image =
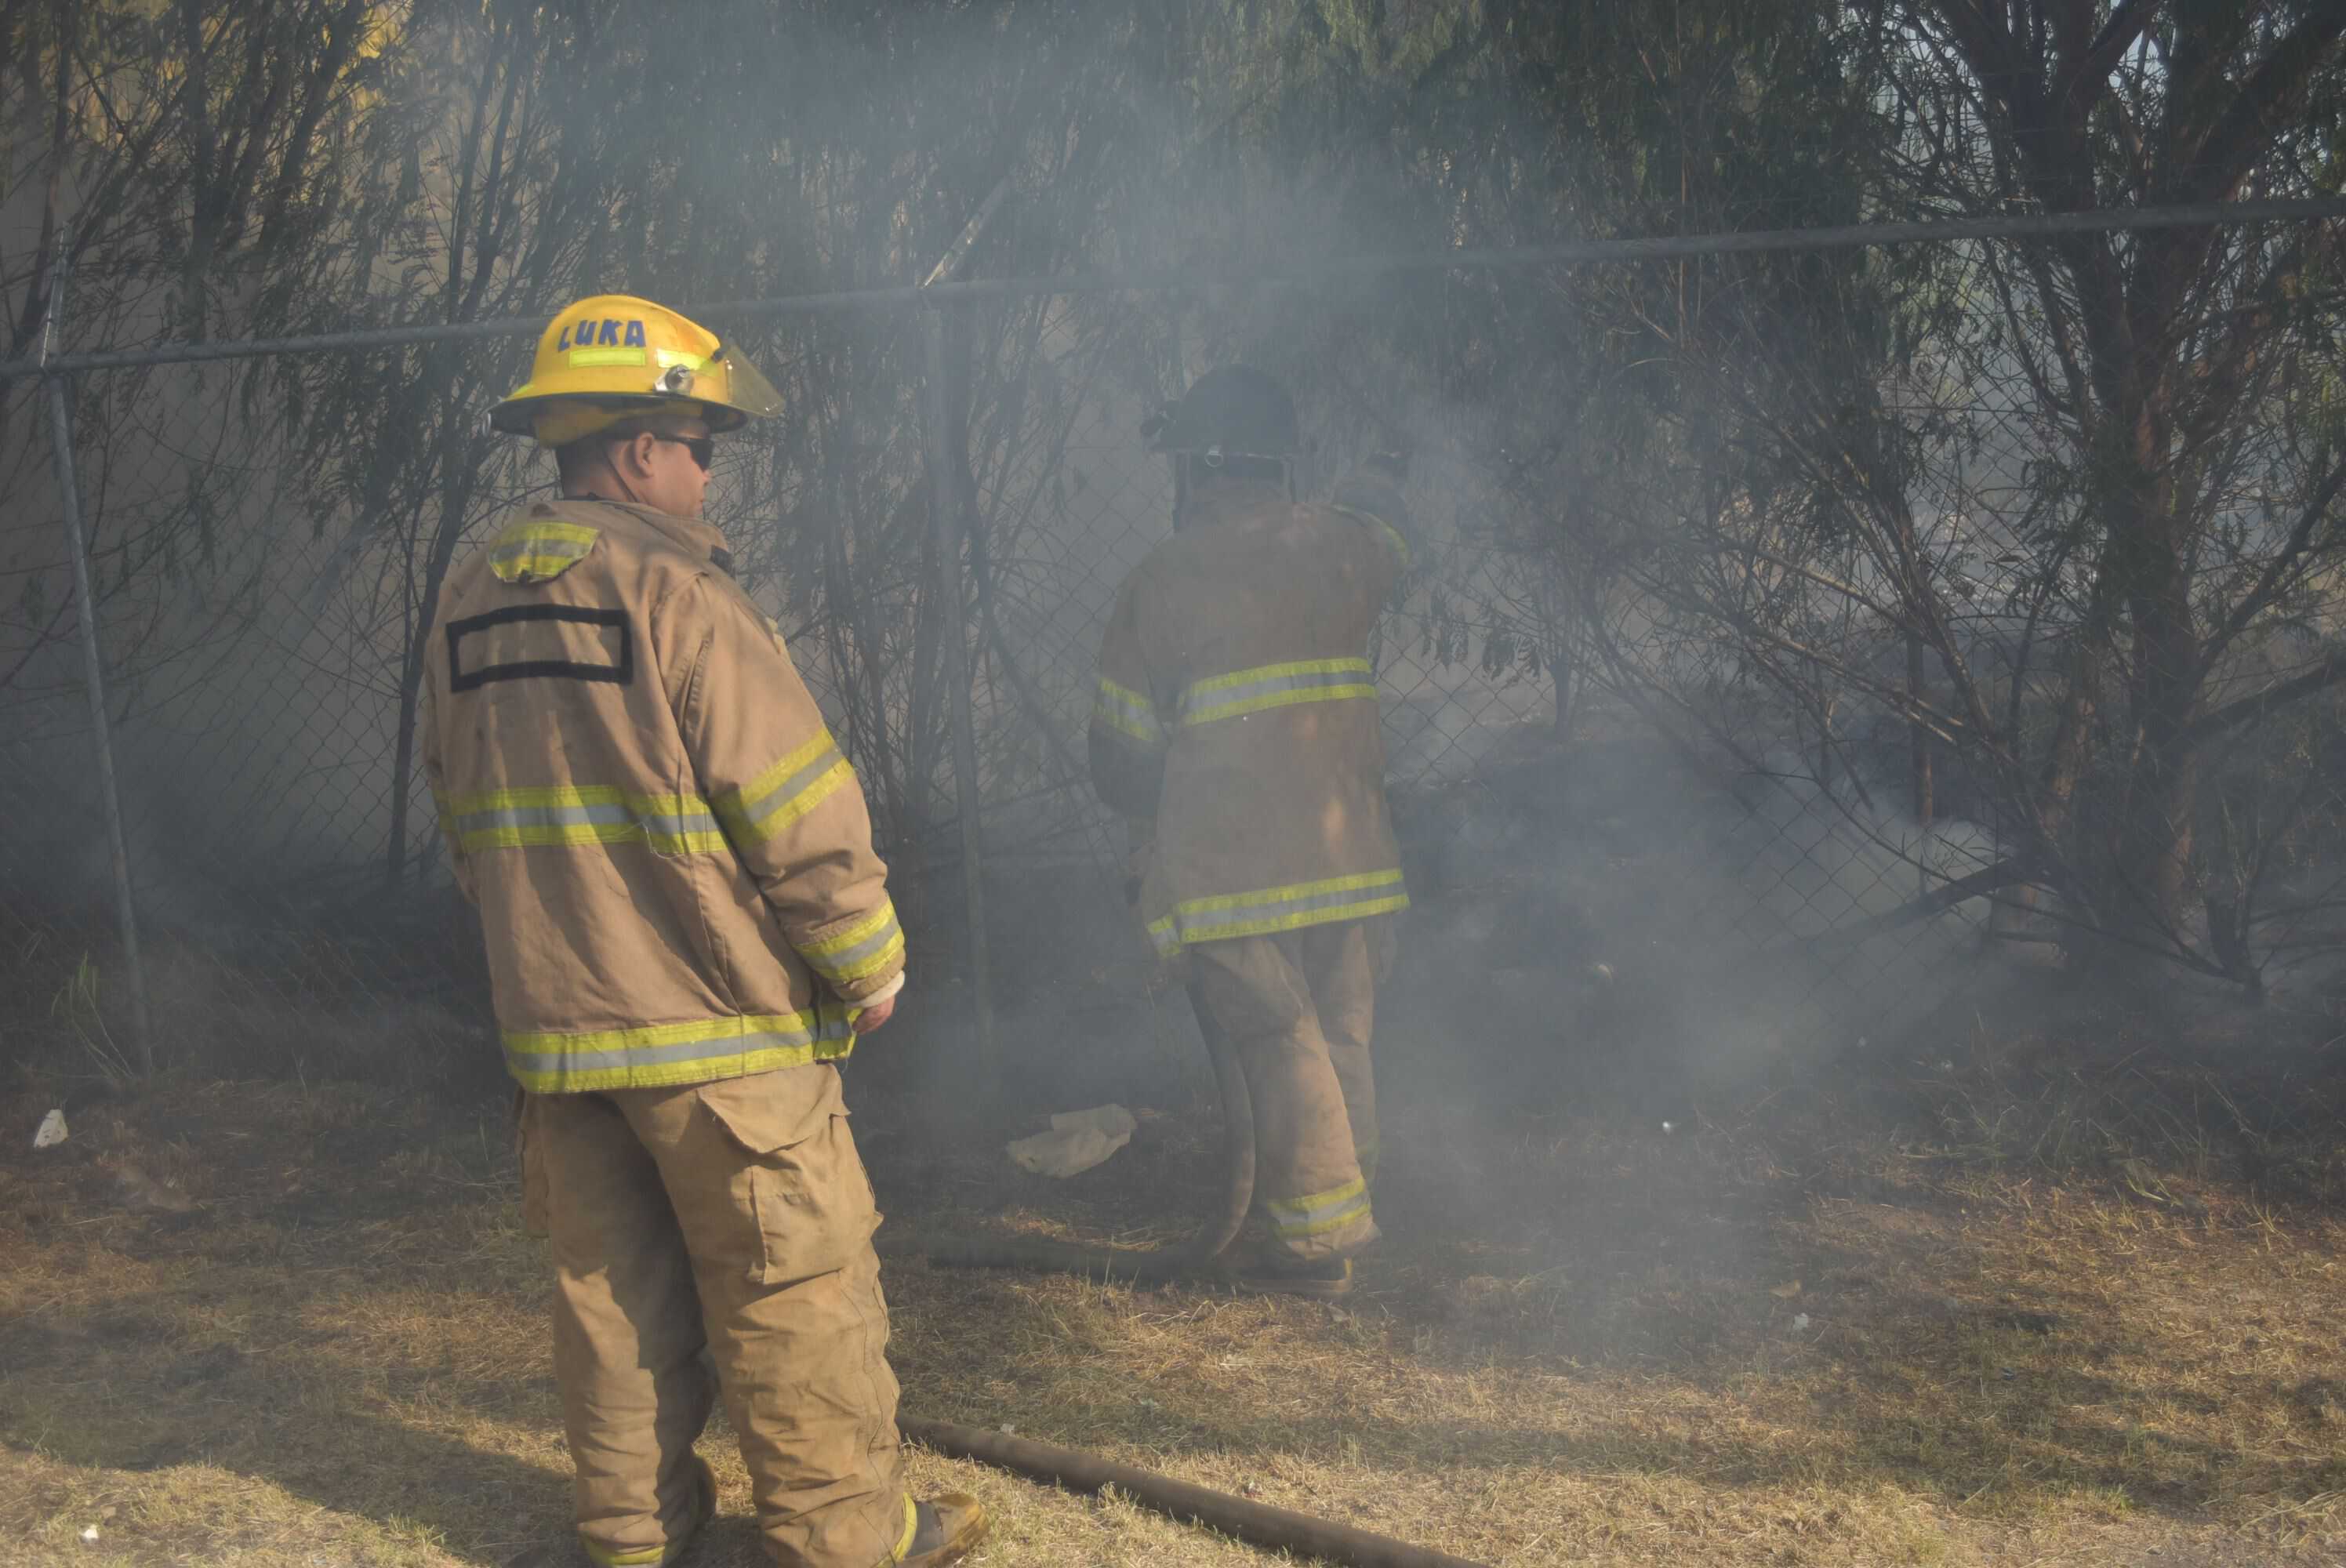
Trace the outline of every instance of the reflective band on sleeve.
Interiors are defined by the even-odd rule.
[[[802,1012],[791,1014],[739,1016],[579,1033],[503,1033],[508,1069],[523,1088],[537,1093],[565,1093],[684,1084],[847,1057],[855,1041],[845,1013]]]
[[[842,931],[798,950],[810,967],[836,985],[852,983],[886,969],[904,952],[905,939],[892,902],[884,901],[879,909]]]
[[[1369,524],[1380,532],[1384,541],[1394,553],[1401,572],[1404,575],[1409,571],[1413,559],[1412,552],[1404,536],[1388,522],[1371,512],[1337,504],[1334,510]]]
[[[1153,704],[1140,694],[1103,677],[1098,679],[1093,718],[1149,748],[1162,748],[1166,743],[1166,728],[1156,714]]]
[[[1244,893],[1184,901],[1171,913],[1149,924],[1149,934],[1159,954],[1168,956],[1188,944],[1280,932],[1332,921],[1353,920],[1406,909],[1408,901],[1401,869],[1395,869]]]
[[[667,855],[725,850],[728,843],[709,802],[698,797],[640,795],[605,786],[563,786],[504,790],[456,798],[443,808],[458,846],[464,850],[556,846],[611,845],[641,842]]]
[[[501,532],[491,545],[491,568],[499,580],[511,584],[546,581],[556,577],[589,553],[600,532],[590,526],[559,523],[536,522],[518,524]]]
[[[604,1568],[640,1568],[644,1565],[661,1563],[669,1549],[665,1545],[621,1551],[605,1547],[581,1532],[581,1543],[589,1557]]]
[[[1266,1199],[1265,1207],[1275,1235],[1282,1239],[1322,1236],[1371,1218],[1372,1210],[1365,1180],[1357,1178],[1328,1191],[1289,1199]]]
[[[1184,689],[1180,701],[1180,723],[1186,728],[1276,708],[1310,702],[1376,698],[1372,667],[1363,657],[1295,662],[1255,667],[1193,683]]]
[[[765,843],[814,809],[854,778],[852,769],[826,728],[737,790],[726,792],[718,798],[714,808],[726,827],[746,843]]]

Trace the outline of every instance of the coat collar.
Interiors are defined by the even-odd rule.
[[[566,498],[556,501],[536,503],[531,514],[549,517],[586,515],[597,511],[621,514],[653,531],[688,553],[707,558],[729,575],[732,570],[732,557],[726,536],[719,528],[702,519],[688,518],[630,504],[591,498]]]
[[[1286,485],[1274,480],[1249,480],[1216,486],[1203,496],[1190,496],[1180,526],[1185,530],[1248,524],[1285,517],[1292,507]]]

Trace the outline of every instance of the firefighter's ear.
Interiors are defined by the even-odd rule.
[[[609,450],[612,463],[624,474],[632,479],[648,476],[651,470],[652,452],[658,439],[649,432],[638,431],[613,443]]]

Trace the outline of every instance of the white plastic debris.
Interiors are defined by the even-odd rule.
[[[1665,1120],[1660,1123],[1660,1129],[1666,1135],[1674,1133],[1674,1122]]]
[[[79,1538],[84,1543],[95,1543],[100,1540],[100,1531],[98,1525],[93,1524],[84,1528]]]
[[[65,1116],[61,1107],[49,1110],[40,1123],[34,1137],[33,1147],[37,1150],[49,1147],[66,1141],[68,1135]]]
[[[1006,1150],[1015,1163],[1028,1172],[1059,1178],[1069,1177],[1100,1165],[1127,1144],[1137,1127],[1133,1114],[1118,1104],[1076,1112],[1053,1115],[1051,1130],[1010,1143]]]
[[[1792,1328],[1797,1331],[1804,1331],[1810,1327],[1810,1316],[1804,1312],[1796,1314],[1792,1321]]]

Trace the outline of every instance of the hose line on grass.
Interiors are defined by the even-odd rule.
[[[900,1415],[898,1424],[904,1436],[949,1457],[975,1461],[1073,1491],[1092,1493],[1112,1487],[1146,1507],[1176,1519],[1201,1524],[1252,1544],[1354,1568],[1485,1568],[1483,1564],[1321,1518],[1247,1500],[1086,1453],[988,1430]]]

